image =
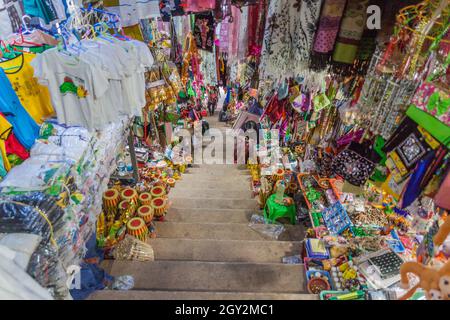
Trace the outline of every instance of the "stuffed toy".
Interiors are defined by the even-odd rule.
[[[428,267],[418,262],[407,262],[402,265],[400,269],[401,279],[400,287],[407,289],[409,286],[408,274],[413,273],[419,277],[419,283],[408,291],[400,300],[405,300],[411,297],[419,287],[425,290],[427,300],[450,300],[450,261],[447,261],[439,270],[432,267]],[[437,233],[434,237],[433,241],[436,249],[443,244],[450,232],[450,219],[448,217]]]

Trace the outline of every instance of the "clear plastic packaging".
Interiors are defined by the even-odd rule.
[[[285,229],[284,226],[279,223],[273,223],[271,224],[267,223],[267,222],[263,216],[255,214],[253,214],[250,220],[249,227],[261,234],[269,238],[277,240],[281,234]]]
[[[112,285],[112,289],[115,290],[129,290],[133,289],[134,285],[134,278],[130,275],[123,275],[121,276],[115,277],[114,281]]]

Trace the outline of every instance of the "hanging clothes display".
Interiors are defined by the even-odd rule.
[[[48,90],[45,86],[39,84],[34,75],[34,70],[31,65],[31,64],[36,55],[28,53],[24,53],[15,58],[4,62],[0,62],[0,68],[7,70],[6,75],[10,81],[22,104],[27,111],[35,121],[35,122],[39,124],[43,122],[43,120],[53,115],[54,111],[50,100],[50,96]]]

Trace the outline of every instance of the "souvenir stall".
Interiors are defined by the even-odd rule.
[[[15,254],[16,258],[10,261],[25,272],[54,299],[83,299],[93,291],[116,285],[112,278],[99,268],[98,262],[104,258],[131,259],[152,259],[152,249],[143,242],[149,234],[156,237],[151,220],[162,219],[169,205],[168,194],[190,160],[175,147],[177,143],[170,134],[177,123],[176,94],[183,88],[176,66],[170,60],[164,36],[155,27],[152,42],[138,41],[144,38],[121,27],[121,15],[94,5],[67,8],[69,13],[56,28],[37,26],[24,18],[21,27],[2,37],[0,58],[2,139],[0,197],[0,244]],[[84,274],[91,274],[79,288],[70,284],[77,268]],[[25,11],[33,17],[41,17],[37,12]]]
[[[307,229],[303,259],[306,275],[308,292],[319,294],[321,299],[335,300],[362,299],[444,299],[448,289],[444,284],[448,266],[448,244],[442,242],[440,234],[447,234],[448,205],[441,196],[448,191],[449,106],[448,92],[449,22],[449,6],[445,1],[426,1],[398,8],[382,1],[347,1],[347,6],[335,6],[337,1],[323,1],[315,1],[317,11],[310,7],[301,19],[289,11],[290,1],[270,1],[260,66],[259,101],[265,108],[258,122],[262,129],[279,131],[273,142],[270,130],[257,145],[259,157],[248,162],[254,189],[267,222],[273,222],[281,218],[285,222],[306,224]],[[396,13],[391,37],[386,41],[386,29],[375,32],[364,30],[367,6],[374,3]],[[310,29],[292,42],[282,40],[296,22],[311,21],[318,29]],[[351,42],[345,39],[351,34],[355,39]],[[326,21],[333,17],[333,27]],[[263,156],[263,152],[270,153],[272,157]]]

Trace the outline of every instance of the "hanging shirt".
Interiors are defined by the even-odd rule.
[[[56,49],[51,49],[39,55],[31,62],[35,70],[35,75],[41,83],[47,85],[50,92],[52,103],[55,109],[59,123],[75,126],[82,126],[92,130],[94,129],[94,117],[98,107],[97,100],[105,94],[109,87],[109,82],[103,70],[78,58],[59,51]]]
[[[7,156],[5,141],[11,134],[13,128],[11,124],[9,123],[3,115],[0,115],[0,152],[1,156],[0,171],[0,176],[5,176],[1,174],[4,172],[2,171],[6,172],[10,170],[11,166]]]
[[[26,14],[32,17],[37,17],[43,20],[46,25],[53,21],[58,19],[58,14],[51,0],[23,0],[23,4],[25,13]]]
[[[0,39],[5,39],[11,34],[18,31],[22,23],[21,18],[24,14],[21,7],[20,2],[22,1],[16,0],[0,0]]]
[[[12,132],[8,137],[5,142],[5,147],[7,155],[12,154],[17,155],[20,159],[25,160],[30,156],[29,152],[22,146],[15,136]]]
[[[160,17],[159,0],[103,0],[103,4],[106,11],[119,15],[121,19],[122,26],[127,27],[137,25],[141,19],[144,19]]]
[[[81,41],[83,47],[86,51],[80,53],[80,58],[89,63],[94,64],[99,68],[103,70],[109,82],[109,88],[105,94],[98,99],[99,110],[98,111],[98,116],[94,116],[94,124],[95,128],[101,128],[111,122],[117,120],[119,114],[129,114],[126,108],[122,94],[122,84],[121,82],[125,76],[125,72],[118,61],[117,54],[117,50],[124,50],[117,45],[102,43],[98,41],[86,40]]]
[[[0,62],[0,67],[8,71],[5,71],[6,75],[10,81],[13,88],[20,100],[23,106],[34,120],[38,123],[42,123],[44,119],[53,115],[54,111],[50,101],[50,96],[47,88],[39,84],[37,79],[34,76],[34,71],[30,63],[35,58],[34,54],[25,53],[15,58],[4,62]]]
[[[12,87],[10,82],[2,68],[0,68],[0,112],[2,112],[8,121],[13,127],[13,131],[19,141],[26,149],[30,149],[39,133],[39,127],[23,107],[20,101]]]

